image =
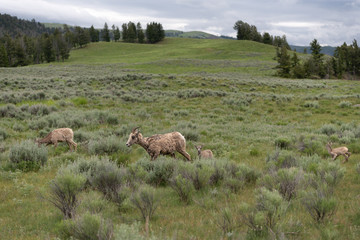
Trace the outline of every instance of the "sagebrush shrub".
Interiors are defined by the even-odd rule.
[[[169,181],[170,186],[178,195],[181,201],[186,202],[184,203],[188,204],[190,203],[192,199],[192,195],[195,189],[190,179],[185,178],[180,174],[177,175],[174,175]]]
[[[302,204],[315,222],[320,223],[327,219],[332,217],[336,211],[337,207],[337,203],[336,199],[332,195],[332,190],[326,184],[322,184],[315,189],[311,189],[303,193],[301,200]]]
[[[282,197],[279,193],[278,191],[274,190],[272,191],[265,188],[259,188],[261,189],[257,189],[255,197],[256,199],[256,205],[255,207],[257,211],[264,213],[265,220],[266,222],[266,226],[271,229],[274,229],[277,223],[286,210],[288,205],[285,203]]]
[[[0,129],[0,139],[1,141],[5,140],[8,136],[7,132],[3,129],[1,127]]]
[[[275,139],[275,146],[281,149],[286,149],[290,148],[291,141],[288,138],[284,137],[277,137],[279,138]]]
[[[323,125],[320,129],[320,132],[323,134],[325,134],[329,136],[330,136],[336,133],[337,129],[335,125],[333,124],[327,124]]]
[[[89,141],[88,148],[89,153],[98,155],[107,154],[107,155],[115,153],[120,150],[124,148],[122,145],[120,140],[115,136],[111,136],[109,137],[105,137],[98,139],[92,139]]]
[[[286,150],[281,150],[283,151],[276,151],[273,153],[268,155],[266,159],[266,164],[268,169],[273,169],[288,168],[295,167],[298,165],[296,155],[294,152]]]
[[[348,101],[341,101],[338,106],[341,108],[350,108],[352,105],[352,103]]]
[[[92,187],[103,193],[106,198],[113,201],[120,207],[127,196],[126,189],[126,169],[118,168],[116,164],[106,159],[101,159],[103,160],[97,162],[95,167],[91,169],[90,175],[88,175],[88,179]]]
[[[228,208],[223,208],[222,210],[221,208],[219,215],[216,220],[216,224],[220,229],[222,232],[224,236],[229,235],[231,236],[235,230],[238,226],[237,225],[236,220],[234,216],[232,211]]]
[[[176,163],[177,162],[172,159],[167,158],[163,157],[159,157],[156,161],[151,161],[147,158],[143,158],[139,160],[134,164],[133,164],[132,168],[138,169],[139,168],[143,169],[146,173],[143,177],[146,181],[148,183],[155,186],[165,186],[167,185],[170,178],[171,178],[176,167]]]
[[[48,157],[47,155],[47,151],[46,147],[42,146],[40,147],[36,144],[29,140],[28,140],[18,143],[11,147],[9,155],[10,160],[13,168],[22,170],[23,171],[36,171],[47,162]]]
[[[113,237],[114,231],[112,221],[104,219],[99,215],[89,213],[85,213],[85,214],[78,216],[74,219],[70,219],[63,221],[60,226],[60,230],[61,234],[64,238],[71,238],[82,240],[109,240],[114,239]]]
[[[78,199],[78,195],[83,189],[85,187],[86,177],[80,174],[74,174],[66,170],[60,169],[54,180],[50,184],[50,194],[46,199],[53,204],[57,208],[62,212],[65,218],[71,218],[75,215],[75,210],[79,203]]]
[[[130,199],[130,200],[135,207],[139,210],[144,221],[148,218],[150,220],[155,212],[157,208],[158,204],[158,200],[155,189],[149,186],[141,186],[137,191],[133,193]]]
[[[296,197],[300,182],[301,182],[304,177],[304,173],[300,169],[296,168],[292,168],[286,169],[280,169],[277,171],[270,171],[265,175],[261,179],[260,185],[270,190],[277,190],[282,196],[285,200],[289,201],[295,197]]]

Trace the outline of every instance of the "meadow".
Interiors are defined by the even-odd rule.
[[[248,41],[167,38],[157,45],[121,43],[94,43],[83,49],[72,50],[69,60],[65,62],[15,68],[0,68],[0,239],[139,239],[360,239],[359,183],[360,179],[360,126],[358,122],[360,111],[360,84],[356,81],[339,80],[283,79],[275,76],[275,49],[271,46]],[[144,149],[137,145],[127,148],[125,144],[132,129],[138,126],[144,136],[175,131],[182,133],[187,141],[187,151],[194,161],[188,164],[179,153],[176,160],[164,156],[152,162]],[[74,139],[78,146],[77,152],[70,152],[66,144],[62,143],[55,149],[51,146],[38,148],[33,141],[60,127],[71,127],[74,131]],[[59,185],[69,183],[77,199],[72,219],[68,219],[50,200],[54,199],[54,182]],[[333,162],[324,145],[330,141],[336,146],[347,146],[352,154],[348,162],[342,164],[343,156]],[[40,165],[20,165],[19,160],[33,157],[20,155],[27,148],[46,158]],[[198,159],[195,145],[199,144],[213,151],[215,158],[211,160]],[[146,210],[155,209],[151,214]]]

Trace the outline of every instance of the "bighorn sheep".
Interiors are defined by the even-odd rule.
[[[200,144],[199,146],[195,146],[196,150],[197,148],[198,154],[199,159],[204,158],[209,158],[207,159],[213,158],[213,154],[211,150],[207,149],[208,150],[202,150],[201,151],[202,147]]]
[[[151,160],[155,160],[159,155],[170,155],[175,158],[175,152],[179,152],[182,155],[189,161],[191,161],[191,157],[186,151],[186,141],[184,137],[181,133],[177,132],[173,132],[164,134],[157,134],[150,137],[143,137],[139,130],[139,127],[135,127],[132,131],[129,136],[126,146],[130,147],[132,144],[137,144],[144,148],[150,156]]]
[[[332,149],[332,143],[330,142],[329,141],[326,145],[326,147],[330,155],[332,156],[332,157],[334,161],[339,155],[343,155],[345,157],[345,161],[344,159],[343,163],[347,162],[349,157],[350,157],[351,153],[349,152],[347,147],[340,147]]]
[[[56,149],[58,142],[66,142],[68,145],[71,151],[73,151],[73,147],[74,147],[76,152],[77,148],[77,144],[73,141],[73,135],[74,137],[73,130],[69,128],[58,128],[60,129],[56,129],[51,132],[45,137],[41,139],[37,139],[36,141],[40,147],[41,144],[46,144],[46,146],[52,144],[53,144],[55,149]]]

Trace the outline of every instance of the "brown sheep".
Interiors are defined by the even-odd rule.
[[[333,160],[335,160],[338,156],[343,155],[345,158],[343,162],[343,163],[347,162],[349,157],[350,157],[351,153],[349,152],[347,147],[340,147],[332,149],[332,143],[330,142],[326,144],[326,147],[330,155],[332,156]]]
[[[137,144],[143,147],[151,157],[151,160],[155,160],[159,155],[170,155],[175,158],[175,152],[179,152],[182,155],[189,161],[191,161],[191,157],[186,151],[186,141],[184,137],[181,133],[177,132],[173,132],[164,134],[160,134],[154,135],[150,137],[143,137],[139,130],[139,127],[133,129],[129,136],[126,146],[130,147],[132,144]]]
[[[197,148],[198,154],[199,159],[204,158],[210,159],[213,158],[213,154],[211,150],[207,149],[208,150],[202,150],[201,151],[202,147],[200,144],[199,146],[195,146],[196,150]]]
[[[46,144],[46,146],[52,144],[53,144],[55,149],[56,149],[58,142],[66,142],[68,145],[71,151],[73,151],[73,147],[74,147],[76,152],[77,148],[77,144],[73,141],[74,133],[73,135],[73,130],[69,128],[60,128],[52,131],[45,137],[41,139],[37,139],[36,141],[40,147],[41,144]]]

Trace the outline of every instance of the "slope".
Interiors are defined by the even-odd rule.
[[[103,42],[90,44],[85,48],[72,51],[70,59],[66,64],[96,64],[121,63],[128,68],[136,69],[147,72],[156,73],[180,73],[206,71],[214,72],[225,71],[229,72],[250,71],[256,74],[259,69],[269,74],[276,63],[273,59],[276,50],[271,46],[250,41],[236,41],[224,39],[203,39],[169,38],[156,45],[123,43],[122,42],[114,43],[107,43]]]

